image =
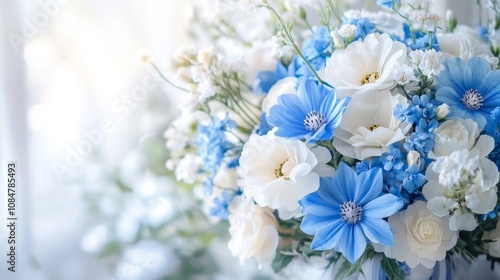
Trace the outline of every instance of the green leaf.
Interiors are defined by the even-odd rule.
[[[364,275],[362,270],[361,267],[365,260],[367,260],[372,259],[375,254],[375,252],[372,247],[366,247],[365,251],[361,257],[353,264],[346,260],[343,262],[338,272],[335,276],[335,280],[340,280],[352,275],[358,272]]]
[[[404,275],[399,266],[396,260],[384,256],[381,262],[381,266],[384,271],[390,280],[404,280]]]
[[[278,250],[274,259],[272,263],[272,267],[274,271],[274,272],[278,273],[279,272],[291,262],[295,256],[296,255],[290,254],[286,254],[293,251],[292,245],[291,244],[280,250]]]

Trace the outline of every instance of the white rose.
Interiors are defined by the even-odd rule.
[[[274,136],[272,132],[267,135],[261,136],[253,134],[244,146],[240,159],[240,166],[243,174],[245,195],[254,199],[257,204],[262,207],[267,206],[273,209],[277,209],[281,219],[289,219],[300,214],[301,209],[298,201],[308,194],[319,189],[319,176],[332,176],[334,170],[327,165],[331,158],[329,151],[323,147],[317,147],[310,150],[305,143],[299,140],[290,140]]]
[[[378,156],[389,150],[388,146],[399,141],[403,140],[411,125],[398,121],[392,113],[392,109],[398,104],[404,105],[407,103],[407,99],[398,94],[394,96],[388,91],[379,91],[373,90],[354,95],[348,105],[341,122],[340,126],[336,129],[332,143],[337,150],[343,155],[361,160],[369,157]]]
[[[262,109],[261,107],[262,112],[267,113],[269,112],[270,108],[278,103],[278,98],[283,94],[297,94],[297,88],[296,90],[297,81],[297,77],[289,77],[282,79],[277,82],[271,87],[268,93],[262,102]]]
[[[459,119],[455,120],[449,120],[439,125],[435,132],[435,146],[429,156],[432,158],[436,158],[440,156],[448,156],[455,151],[466,149],[474,153],[478,153],[480,158],[487,156],[494,148],[494,140],[491,136],[485,135],[479,136],[480,132],[477,123],[470,119]]]
[[[500,219],[497,223],[496,228],[492,231],[485,232],[483,236],[483,240],[493,240],[493,242],[491,242],[485,243],[485,245],[488,250],[489,255],[496,258],[500,258]]]
[[[278,223],[270,208],[262,208],[254,204],[252,200],[244,196],[236,196],[228,207],[229,213],[228,221],[230,226],[229,231],[231,237],[228,244],[228,247],[234,257],[239,257],[240,262],[243,266],[245,259],[254,258],[259,262],[259,268],[270,265],[275,255],[279,240],[279,237],[277,229]]]
[[[493,57],[488,45],[477,35],[477,31],[473,28],[468,26],[463,25],[459,25],[455,28],[453,33],[437,33],[440,49],[441,47],[441,51],[455,57],[459,57],[464,60],[466,60],[474,56],[478,56]]]
[[[394,247],[384,247],[384,252],[388,257],[395,258],[399,261],[406,262],[410,268],[415,268],[419,263],[428,268],[433,268],[437,261],[443,260],[446,256],[446,252],[455,246],[458,236],[457,232],[449,230],[449,225],[448,217],[438,217],[432,214],[426,207],[426,203],[422,201],[418,201],[410,205],[407,209],[391,216],[388,221],[394,233]]]

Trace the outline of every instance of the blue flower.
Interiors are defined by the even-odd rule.
[[[500,103],[500,70],[491,70],[489,63],[484,58],[474,57],[466,61],[459,58],[447,59],[444,63],[445,69],[440,75],[436,77],[437,85],[436,100],[446,103],[450,106],[450,114],[446,117],[453,119],[463,118],[473,119],[481,130],[488,124],[493,124],[493,120],[490,114]]]
[[[379,5],[385,8],[395,11],[397,11],[397,7],[396,7],[400,2],[400,0],[377,0],[377,5]]]
[[[228,211],[228,206],[229,204],[233,199],[236,193],[224,191],[221,195],[220,197],[215,197],[213,201],[213,206],[210,208],[209,213],[211,216],[218,217],[222,219],[227,220],[229,212]]]
[[[367,35],[375,32],[376,30],[376,26],[369,19],[364,17],[360,18],[348,18],[344,17],[343,20],[343,24],[350,24],[356,26],[355,32],[354,36],[353,41],[355,41],[359,39],[364,39]]]
[[[314,236],[311,246],[312,250],[324,250],[333,249],[342,253],[350,263],[355,263],[362,255],[367,245],[367,241],[383,244],[387,246],[393,246],[394,236],[388,223],[383,219],[397,212],[403,205],[403,201],[394,195],[382,193],[383,185],[382,172],[381,168],[375,168],[357,175],[355,171],[342,162],[332,178],[320,178],[320,188],[315,192],[308,195],[299,201],[305,215],[300,226],[303,231]]]
[[[259,72],[255,81],[253,85],[253,92],[263,93],[267,93],[274,84],[278,81],[282,79],[290,76],[294,76],[296,71],[298,67],[298,60],[297,56],[294,56],[293,59],[287,67],[280,61],[278,61],[276,67],[274,71],[263,71]]]
[[[199,125],[195,137],[197,148],[197,153],[203,161],[203,169],[210,172],[214,171],[221,165],[225,152],[231,147],[231,143],[227,141],[225,131],[236,126],[236,122],[229,120],[227,113],[224,119],[214,118],[209,125]]]
[[[324,26],[319,27],[314,27],[314,31],[313,36],[310,40],[304,40],[302,44],[302,52],[305,58],[316,71],[324,67],[326,63],[326,59],[330,57],[331,53],[330,51],[331,47],[331,38],[328,29]],[[307,65],[303,60],[299,60],[298,65],[299,67],[296,72],[296,76],[303,76],[307,78],[313,75],[313,74]]]
[[[333,131],[339,126],[343,114],[350,99],[349,97],[337,99],[334,89],[329,89],[311,80],[304,80],[299,85],[297,95],[293,94],[283,94],[278,99],[278,104],[272,107],[267,118],[267,122],[277,128],[275,135],[287,138],[298,139],[305,139],[309,142],[313,142],[319,140],[330,140],[333,135]]]
[[[409,25],[407,23],[403,23],[403,28],[405,36],[404,40],[405,44],[413,50],[421,49],[419,50],[425,50],[429,49],[430,45],[430,39],[431,39],[430,35],[422,32],[418,30],[414,30],[412,35]],[[432,36],[432,49],[435,49],[437,51],[441,51],[438,43],[437,36]]]

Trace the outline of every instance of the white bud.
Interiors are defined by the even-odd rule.
[[[436,109],[436,117],[438,120],[442,120],[443,119],[449,114],[450,110],[449,104],[443,103]]]
[[[407,155],[407,160],[408,166],[417,165],[421,164],[420,163],[420,154],[416,151],[409,151],[409,153]]]
[[[330,34],[331,38],[332,37],[335,48],[344,48],[345,46],[344,42],[340,35],[338,31],[331,31]]]
[[[340,35],[341,36],[345,38],[349,41],[351,41],[354,39],[356,28],[356,26],[351,24],[344,24],[346,25],[342,25],[338,32]]]

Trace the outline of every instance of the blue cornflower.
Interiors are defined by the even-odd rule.
[[[394,236],[388,223],[383,219],[397,212],[403,205],[403,201],[394,195],[382,193],[383,185],[381,168],[375,168],[357,175],[355,171],[342,162],[332,178],[320,178],[320,186],[317,191],[308,195],[299,201],[305,215],[300,226],[303,231],[314,236],[311,246],[312,250],[322,250],[333,249],[342,253],[350,263],[354,263],[360,258],[364,251],[368,241],[379,243],[389,246],[393,246]]]
[[[436,76],[437,85],[436,100],[446,103],[450,106],[450,113],[447,117],[451,119],[456,119],[460,118],[467,119],[473,119],[481,130],[488,124],[493,124],[493,120],[490,114],[497,106],[500,106],[500,75],[500,70],[491,70],[490,65],[484,58],[478,57],[473,57],[466,61],[459,58],[448,59],[444,62],[445,70],[438,76]]]
[[[274,71],[263,71],[259,72],[255,81],[253,85],[253,92],[263,93],[267,93],[273,85],[277,82],[282,79],[290,76],[294,76],[296,71],[298,67],[298,59],[295,55],[292,60],[288,66],[286,66],[280,61],[277,62],[276,67]]]
[[[227,130],[236,126],[235,122],[230,120],[226,114],[225,118],[221,119],[214,117],[209,125],[199,125],[195,137],[197,148],[197,153],[203,161],[203,169],[210,172],[215,171],[220,165],[226,151],[231,147],[231,143],[227,141],[225,133]]]
[[[311,80],[304,80],[299,84],[297,95],[293,94],[283,94],[278,99],[278,104],[271,108],[267,117],[267,122],[277,128],[275,135],[287,138],[298,139],[304,139],[308,142],[313,142],[319,140],[330,140],[333,135],[333,131],[339,126],[343,114],[351,97],[346,97],[341,99],[337,99],[335,91],[317,83]]]
[[[377,5],[379,5],[385,8],[395,11],[397,11],[397,7],[400,2],[400,0],[377,0]]]

